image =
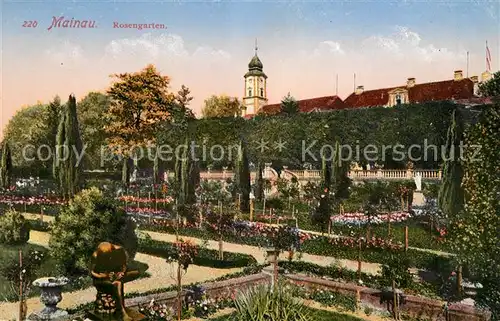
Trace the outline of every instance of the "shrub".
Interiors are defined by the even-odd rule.
[[[386,264],[382,265],[381,275],[382,279],[382,284],[388,286],[392,286],[393,279],[396,283],[396,285],[402,288],[406,288],[410,286],[413,281],[411,273],[410,274],[409,269],[412,265],[412,262],[410,256],[403,252],[393,253],[389,256]]]
[[[26,243],[29,240],[30,228],[29,222],[26,221],[22,215],[22,214],[13,210],[8,210],[4,215],[0,216],[0,243],[5,244],[13,245]]]
[[[309,319],[307,308],[300,299],[293,297],[292,293],[285,288],[282,284],[277,284],[273,290],[267,285],[260,285],[254,288],[251,288],[241,294],[235,301],[235,306],[237,311],[233,319],[239,321],[246,321],[250,320],[257,321],[305,321]]]
[[[137,237],[135,233],[136,225],[126,214],[123,210],[119,209],[114,202],[105,198],[100,190],[92,188],[78,193],[65,209],[64,207],[52,226],[50,244],[51,255],[56,261],[62,272],[72,275],[88,271],[90,258],[99,243],[106,241],[123,246],[129,254],[129,260],[133,260],[137,249]]]

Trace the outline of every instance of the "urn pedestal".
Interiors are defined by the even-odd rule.
[[[64,310],[57,308],[57,304],[62,300],[62,287],[70,281],[64,277],[57,278],[49,277],[44,277],[46,278],[41,278],[34,281],[32,285],[39,287],[41,291],[40,301],[45,305],[45,308],[38,312],[32,313],[28,318],[28,320],[61,321],[66,320],[68,316],[68,312]]]

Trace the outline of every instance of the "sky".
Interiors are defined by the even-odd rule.
[[[183,84],[190,88],[194,99],[190,107],[199,115],[204,100],[214,94],[224,94],[242,98],[244,86],[243,76],[254,53],[255,38],[258,44],[258,53],[268,77],[267,92],[270,103],[278,103],[289,91],[296,100],[338,94],[343,99],[353,92],[354,85],[363,85],[365,90],[403,85],[409,77],[415,77],[416,83],[452,79],[455,70],[463,70],[467,75],[467,51],[469,51],[469,76],[478,75],[485,70],[485,44],[487,40],[492,56],[492,70],[498,70],[500,63],[500,1],[461,0],[411,1],[339,1],[179,1],[2,1],[1,48],[1,111],[0,128],[1,132],[15,112],[24,106],[49,101],[58,94],[64,102],[72,92],[79,100],[92,91],[105,91],[111,84],[110,74],[138,71],[152,62],[162,74],[171,77],[171,89],[176,92]],[[54,19],[95,20],[95,28],[49,28]],[[114,24],[164,24],[164,29],[114,28]]]

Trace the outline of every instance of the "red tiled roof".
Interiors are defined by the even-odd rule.
[[[297,101],[299,106],[299,112],[310,112],[318,110],[324,110],[343,109],[347,107],[339,96],[333,95],[335,96],[316,97],[318,98],[306,99]],[[272,104],[264,106],[258,113],[264,113],[270,115],[272,115],[280,113],[281,107],[281,103],[276,104]]]
[[[462,99],[469,99],[474,97],[474,83],[469,78],[465,78],[458,81],[453,80],[416,84],[412,87],[403,86],[364,91],[364,92],[358,95],[353,93],[345,99],[344,103],[348,106],[352,108],[379,106],[387,105],[389,101],[389,91],[399,88],[408,90],[409,99],[410,103],[419,103],[431,101],[453,100]]]

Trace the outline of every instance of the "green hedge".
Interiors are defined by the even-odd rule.
[[[324,277],[343,282],[344,281],[357,284],[359,281],[357,271],[353,271],[348,269],[344,269],[336,266],[322,266],[312,263],[300,261],[279,261],[279,267],[283,269],[288,273],[305,274],[322,278]],[[405,292],[409,294],[422,295],[427,297],[440,299],[440,290],[442,286],[441,280],[437,280],[433,283],[425,282],[413,282],[409,287],[404,289]],[[361,272],[361,280],[364,286],[372,288],[380,288],[384,285],[383,278],[379,275],[376,276]]]
[[[194,260],[193,264],[196,265],[217,268],[233,268],[244,267],[257,264],[256,259],[252,256],[244,254],[229,252],[224,252],[224,260],[221,261],[218,257],[219,251],[198,247],[198,253]],[[173,257],[175,256],[174,244],[150,239],[140,239],[138,248],[139,252],[164,258]]]
[[[314,141],[318,141],[311,150],[317,155],[321,146],[326,143],[333,146],[336,140],[352,146],[359,145],[361,149],[370,144],[392,146],[401,144],[407,147],[413,144],[423,145],[426,138],[428,145],[433,144],[437,146],[444,145],[453,110],[458,106],[450,102],[431,102],[423,104],[404,105],[391,108],[378,107],[374,108],[339,110],[323,113],[303,113],[286,116],[259,116],[251,120],[231,117],[223,118],[199,119],[191,123],[191,128],[197,142],[205,142],[208,151],[213,145],[229,146],[237,144],[242,137],[253,147],[260,141],[275,142],[281,138],[287,141],[286,150],[280,152],[272,148],[261,152],[255,148],[249,148],[249,159],[254,162],[258,160],[281,162],[297,168],[302,164],[302,140],[306,139],[306,147]],[[179,130],[166,130],[158,133],[158,143],[177,147],[183,139],[185,133]],[[436,168],[442,156],[438,153],[436,162],[430,148],[427,162],[420,161],[415,164],[421,168]],[[210,163],[216,169],[233,165],[226,152],[222,161],[205,161],[201,164],[203,168]],[[307,159],[306,162],[319,165],[320,160]],[[405,165],[400,161],[400,167]]]

